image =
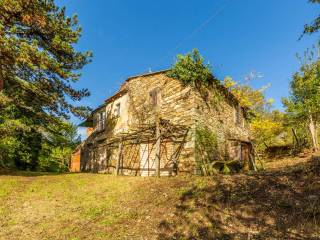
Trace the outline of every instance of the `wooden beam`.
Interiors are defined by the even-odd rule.
[[[257,171],[257,169],[255,161],[255,150],[253,144],[250,144],[249,147],[249,159],[251,163],[252,167],[254,171]]]
[[[160,177],[160,167],[161,151],[161,136],[160,125],[160,121],[158,118],[156,121],[156,150],[155,148],[156,154],[155,162],[156,172],[156,176],[159,177]]]
[[[119,143],[118,151],[118,155],[116,167],[116,174],[118,177],[119,173],[120,167],[122,156],[123,141],[121,140]]]
[[[249,159],[251,164],[254,171],[257,171],[257,168],[255,163],[253,154],[250,153],[249,155]]]

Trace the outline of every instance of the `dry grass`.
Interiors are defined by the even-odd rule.
[[[168,206],[174,207],[174,202],[179,201],[176,193],[182,185],[185,186],[183,178],[164,178],[160,179],[131,177],[117,177],[99,174],[83,174],[41,175],[37,176],[15,173],[12,175],[0,175],[0,239],[117,239],[134,238],[142,235],[151,236],[157,236],[157,220],[154,216],[166,216],[166,211],[170,212]],[[141,230],[140,225],[144,225]]]
[[[320,239],[320,167],[306,158],[302,159],[288,159],[265,163],[272,170],[255,174],[224,176],[219,175],[212,178],[198,177],[149,178],[131,177],[117,177],[100,174],[46,174],[17,172],[13,173],[8,172],[0,176],[0,239],[148,239]],[[291,167],[287,169],[285,161],[290,162]]]
[[[298,156],[289,156],[274,158],[266,159],[262,160],[264,167],[269,171],[273,171],[286,170],[297,167],[300,167],[310,161],[310,155],[312,155],[312,153],[305,151],[307,152],[302,153]],[[259,164],[260,164],[259,160],[258,163]]]

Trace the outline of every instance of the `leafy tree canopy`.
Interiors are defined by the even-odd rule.
[[[319,51],[320,46],[316,46],[311,50],[306,51],[304,58],[300,58],[301,62],[300,70],[293,75],[290,85],[290,96],[287,98],[283,98],[283,103],[286,108],[288,114],[293,121],[300,122],[304,122],[308,125],[310,133],[312,138],[314,149],[318,150],[317,129],[317,124],[320,118],[320,56],[314,53]]]
[[[307,24],[305,25],[303,34],[311,34],[319,31],[320,27],[320,16],[318,16],[311,24]],[[319,4],[320,2],[320,0],[309,0],[310,4],[311,3]]]
[[[80,52],[75,49],[75,45],[78,41],[81,34],[81,29],[78,24],[77,16],[67,17],[65,13],[65,8],[60,8],[56,6],[53,0],[0,0],[0,88],[5,87],[0,92],[0,132],[5,138],[16,139],[20,143],[39,145],[37,141],[54,130],[50,126],[55,125],[61,128],[61,123],[72,114],[79,117],[84,117],[88,114],[89,108],[82,106],[76,106],[75,102],[89,95],[89,91],[85,89],[74,89],[73,85],[80,79],[80,70],[91,61],[91,52]],[[41,147],[34,146],[32,150],[39,149],[38,153],[32,155],[32,161],[36,161]],[[26,146],[24,153],[30,155],[31,150]]]
[[[230,77],[226,77],[223,82],[224,86],[230,90],[233,94],[239,101],[241,105],[248,108],[248,112],[250,116],[250,123],[251,135],[253,139],[254,144],[256,148],[256,151],[261,152],[268,146],[275,144],[283,144],[286,142],[278,139],[280,135],[287,132],[286,128],[283,124],[284,114],[278,111],[271,111],[272,105],[274,101],[272,98],[267,99],[265,96],[265,91],[270,86],[264,86],[258,89],[251,88],[250,82],[262,76],[256,72],[252,72],[246,76],[244,81],[235,81]]]
[[[74,47],[80,37],[81,29],[78,25],[77,16],[70,18],[65,16],[65,8],[60,9],[55,5],[53,0],[0,0],[0,65],[1,67],[0,76],[4,81],[4,88],[2,99],[17,106],[27,112],[35,116],[41,116],[47,119],[49,115],[68,117],[68,113],[71,112],[78,116],[85,116],[87,108],[81,107],[75,107],[67,101],[68,98],[72,100],[77,101],[90,94],[87,89],[76,90],[70,85],[79,79],[80,75],[79,70],[90,61],[91,53],[87,52],[83,53],[76,51]]]
[[[270,86],[264,86],[258,89],[253,89],[250,85],[251,81],[257,77],[252,75],[252,74],[256,75],[254,74],[256,73],[251,73],[252,76],[248,77],[246,77],[246,81],[241,82],[233,80],[231,77],[226,77],[223,81],[223,85],[232,92],[234,96],[238,99],[241,105],[248,108],[255,115],[269,110],[272,105],[274,101],[272,98],[266,99],[265,95],[265,91]]]

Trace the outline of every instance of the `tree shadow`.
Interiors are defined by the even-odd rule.
[[[210,184],[195,184],[181,194],[180,202],[175,208],[174,217],[170,219],[163,219],[158,226],[159,232],[158,239],[297,239],[320,239],[320,162],[307,166],[297,167],[288,171],[268,172],[250,175],[218,176],[213,177]]]
[[[18,176],[29,177],[46,176],[63,175],[70,174],[74,174],[76,173],[62,172],[63,173],[55,172],[43,172],[25,171],[13,170],[1,169],[0,172],[0,176]]]

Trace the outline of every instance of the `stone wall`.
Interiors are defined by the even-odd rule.
[[[218,90],[214,86],[200,90],[185,86],[178,80],[167,77],[165,72],[159,72],[130,78],[122,85],[119,93],[125,92],[125,94],[113,99],[97,112],[102,111],[113,113],[115,104],[121,103],[121,113],[114,127],[117,131],[112,131],[112,137],[123,131],[128,131],[142,125],[155,124],[156,119],[169,120],[171,124],[188,126],[189,130],[183,141],[179,142],[170,141],[170,139],[164,139],[161,144],[161,171],[163,175],[173,175],[175,167],[180,172],[199,173],[198,155],[196,157],[196,128],[200,126],[206,126],[216,134],[218,142],[218,151],[221,159],[234,158],[239,156],[237,142],[250,142],[249,133],[243,109],[238,104],[233,97],[225,92]],[[81,171],[105,172],[114,173],[118,157],[118,145],[106,147],[106,142],[110,136],[110,130],[99,133],[93,133],[85,144],[85,151],[81,151]],[[147,175],[153,175],[155,167],[155,138],[142,141],[130,141],[124,142],[123,151],[122,173],[126,175],[145,175],[148,168]],[[145,149],[148,153],[147,158],[143,156]],[[148,166],[146,168],[140,165]]]
[[[232,160],[239,159],[240,155],[239,150],[242,142],[250,142],[250,136],[248,124],[245,115],[245,109],[243,109],[231,94],[224,91],[219,91],[214,85],[205,90],[195,90],[196,117],[196,127],[204,126],[211,130],[217,136],[219,159],[216,160]],[[195,159],[199,159],[198,155]]]
[[[185,139],[185,144],[179,156],[179,171],[188,172],[193,172],[194,168],[194,140],[195,112],[194,91],[189,87],[183,86],[179,80],[174,79],[167,77],[165,73],[159,73],[145,76],[137,77],[129,80],[123,84],[122,89],[128,90],[129,100],[129,121],[132,125],[144,123],[154,123],[157,116],[162,119],[169,120],[173,124],[179,124],[191,127]],[[158,103],[156,107],[151,104],[150,93],[156,89],[158,93]],[[173,146],[166,148],[166,155],[170,155],[167,149],[170,149],[172,157],[174,151],[179,147],[178,144],[172,144]],[[165,163],[169,161],[168,156],[162,155],[161,163]]]

